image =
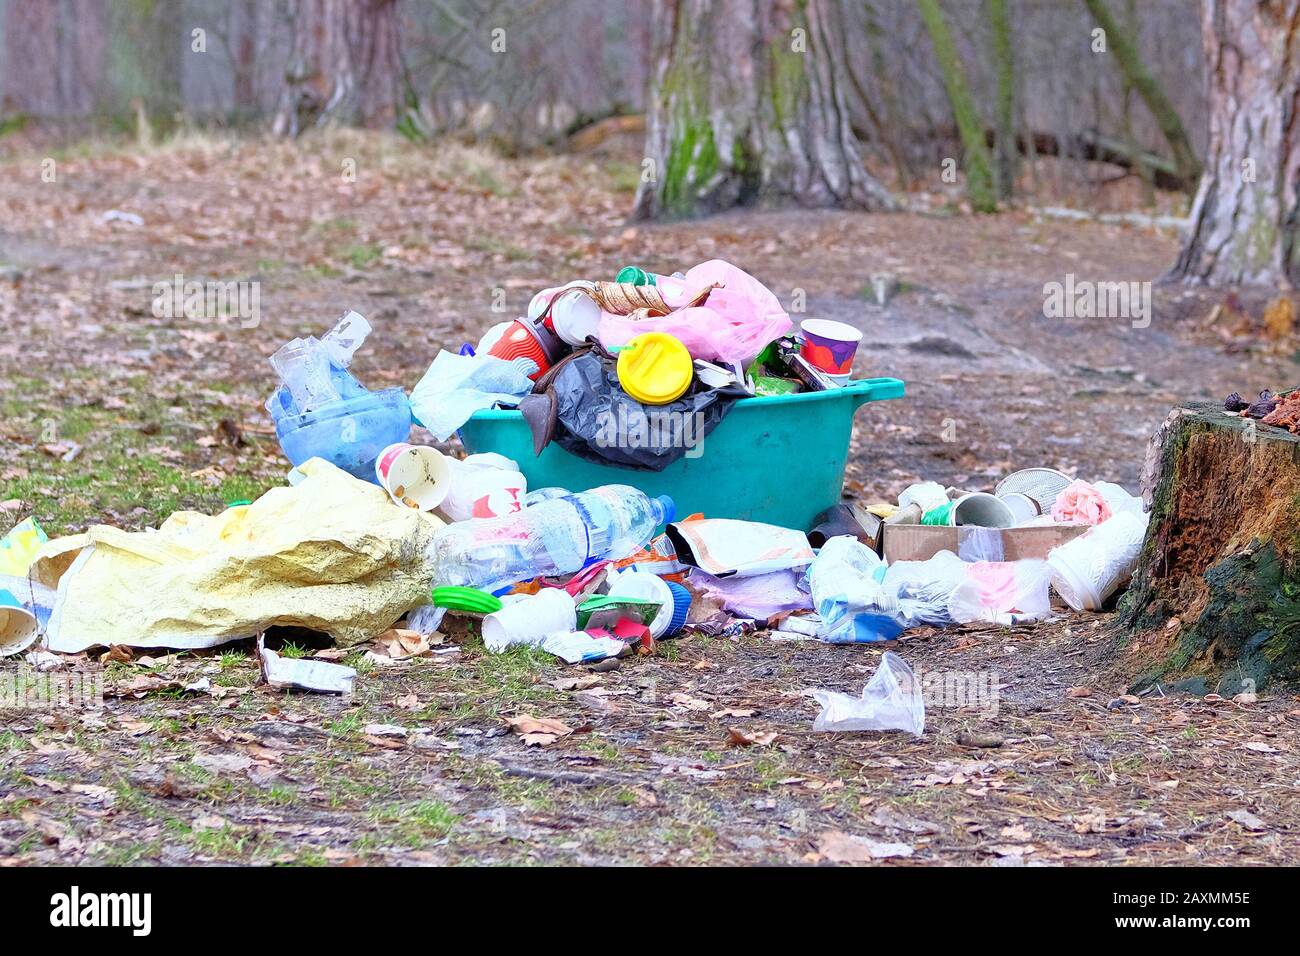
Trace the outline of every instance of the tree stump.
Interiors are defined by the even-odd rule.
[[[1231,695],[1276,681],[1300,680],[1300,438],[1285,430],[1228,414],[1215,404],[1195,403],[1173,410],[1153,437],[1144,470],[1143,493],[1151,512],[1149,529],[1133,581],[1119,608],[1129,651],[1142,670],[1137,686],[1179,679],[1183,688]]]

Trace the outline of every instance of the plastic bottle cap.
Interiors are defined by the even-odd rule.
[[[676,509],[675,502],[670,496],[664,495],[660,495],[654,499],[660,503],[664,511],[663,524],[667,524],[675,521]]]
[[[693,360],[688,350],[676,337],[663,332],[648,332],[634,338],[619,352],[616,369],[620,383],[626,392],[640,403],[657,405],[672,402],[686,392],[690,386],[694,372]]]

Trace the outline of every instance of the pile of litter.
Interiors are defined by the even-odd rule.
[[[43,650],[68,654],[106,646],[195,649],[256,637],[264,680],[273,686],[347,693],[357,672],[334,663],[285,659],[264,646],[269,628],[309,628],[347,648],[390,635],[415,645],[432,637],[448,614],[476,618],[488,653],[528,644],[573,665],[654,652],[658,642],[693,633],[727,637],[765,629],[776,639],[846,644],[894,640],[911,628],[981,622],[1008,624],[1045,619],[1056,601],[1076,610],[1100,610],[1132,573],[1147,525],[1141,502],[1114,484],[1083,482],[1044,467],[1014,472],[989,490],[956,489],[925,481],[907,488],[894,503],[839,503],[805,527],[784,527],[727,514],[699,514],[693,501],[654,492],[655,480],[686,453],[680,441],[610,442],[608,424],[649,408],[692,416],[707,435],[740,400],[787,402],[789,396],[847,388],[860,332],[838,323],[806,319],[799,332],[770,290],[735,266],[714,259],[669,277],[627,267],[612,282],[580,280],[537,293],[525,316],[492,327],[477,343],[437,355],[409,396],[400,387],[372,392],[351,372],[352,359],[373,329],[361,315],[349,313],[323,337],[292,340],[270,357],[280,383],[266,404],[290,469],[287,484],[214,516],[177,512],[155,530],[133,534],[106,525],[52,541],[29,519],[0,540],[0,656]],[[410,443],[413,422],[444,443],[476,413],[493,408],[520,409],[533,433],[534,450],[598,461],[626,479],[586,488],[528,487],[534,462]],[[889,652],[859,698],[819,690],[818,730],[924,729],[924,707],[916,681],[901,658]]]

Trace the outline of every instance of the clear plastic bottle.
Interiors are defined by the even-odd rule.
[[[549,500],[509,515],[488,519],[473,519],[449,525],[436,533],[427,557],[434,564],[434,584],[478,587],[491,591],[534,577],[572,574],[594,561],[627,557],[644,547],[657,527],[673,520],[676,509],[670,497],[651,498],[629,486],[610,485]]]

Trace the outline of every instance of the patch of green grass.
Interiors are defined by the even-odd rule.
[[[300,659],[308,657],[313,652],[310,648],[286,641],[279,649],[276,653],[285,658]]]
[[[220,858],[242,857],[251,838],[248,834],[229,824],[223,827],[190,831],[189,841],[196,851],[204,855]]]
[[[373,244],[356,244],[346,247],[343,251],[344,258],[356,269],[366,269],[383,257],[383,246]]]
[[[391,835],[395,841],[417,848],[428,842],[439,840],[447,836],[460,818],[447,805],[437,801],[425,800],[410,804],[393,804],[380,807],[370,813],[371,822],[386,829],[385,835]]]
[[[470,249],[487,253],[491,255],[504,257],[507,261],[516,262],[525,261],[533,257],[529,251],[511,243],[489,236],[484,235],[468,238],[465,242],[465,246]]]
[[[604,164],[603,171],[613,189],[620,192],[633,193],[639,188],[642,169],[638,163],[622,160],[610,160]]]
[[[111,845],[96,861],[98,865],[112,867],[132,866],[147,860],[153,860],[160,856],[162,848],[161,841],[156,840],[141,842],[128,842]]]

